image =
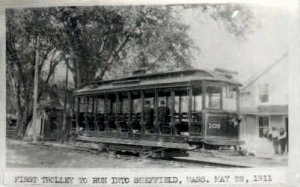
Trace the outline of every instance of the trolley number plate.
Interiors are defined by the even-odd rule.
[[[209,126],[209,128],[216,129],[220,129],[220,126],[222,125],[214,123],[210,123]]]

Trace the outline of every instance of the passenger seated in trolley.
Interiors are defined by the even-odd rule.
[[[171,133],[170,128],[169,121],[170,123],[170,110],[168,106],[167,107],[166,102],[165,100],[161,100],[160,103],[158,110],[158,117],[159,125],[160,129],[163,134],[169,134]]]
[[[144,115],[146,130],[146,132],[153,133],[155,132],[153,121],[154,115],[154,110],[151,106],[151,102],[148,100],[145,101]]]

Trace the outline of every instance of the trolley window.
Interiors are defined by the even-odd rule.
[[[217,109],[221,109],[221,87],[215,86],[208,86],[206,92],[205,98],[206,102],[206,108]]]
[[[230,86],[228,85],[229,86],[224,86],[223,89],[223,109],[225,110],[232,111],[236,111],[237,109],[237,91],[235,87],[234,86]]]
[[[91,112],[92,110],[92,101],[90,97],[88,96],[84,96],[80,97],[80,112]]]
[[[119,95],[120,103],[121,107],[120,105],[120,112],[123,113],[129,113],[130,111],[130,104],[131,104],[129,99],[128,98],[128,94],[130,93],[120,93]]]
[[[140,113],[142,110],[142,101],[140,91],[133,91],[132,93],[131,91],[132,97],[132,103],[133,107],[132,109],[133,111],[131,112],[136,113]]]
[[[96,109],[97,109],[96,113],[104,113],[104,106],[105,108],[104,103],[104,99],[102,98],[97,98],[96,101],[96,106],[97,104]]]
[[[203,108],[202,107],[202,92],[201,88],[197,87],[196,86],[193,90],[192,105],[192,111],[195,112],[201,112]]]
[[[183,87],[185,88],[176,88],[175,91],[175,113],[188,113],[188,93],[187,88]]]

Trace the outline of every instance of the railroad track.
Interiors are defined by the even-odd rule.
[[[165,160],[179,162],[184,163],[195,164],[211,166],[220,167],[224,167],[229,168],[227,167],[234,168],[251,168],[251,166],[243,165],[235,163],[217,162],[216,160],[215,162],[206,160],[202,160],[192,159],[188,157],[184,158],[182,158],[174,157],[176,158],[172,158],[162,159]]]
[[[206,160],[203,158],[200,159],[188,157],[176,157],[172,158],[158,158],[161,160],[177,162],[184,163],[202,165],[218,167],[235,168],[250,168],[251,166],[241,164],[228,161],[221,161],[220,158],[215,160]],[[60,148],[65,149],[70,149],[81,152],[88,152],[92,154],[97,154],[102,153],[97,150],[97,149],[89,147],[78,146],[72,145],[74,146],[67,146],[63,144],[43,143],[38,145],[43,146],[51,146]],[[121,155],[126,154],[118,152],[117,155]],[[131,155],[127,155],[125,156],[129,156]]]

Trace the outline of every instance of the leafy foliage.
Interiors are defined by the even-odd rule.
[[[231,4],[201,4],[184,5],[183,7],[186,9],[194,9],[198,16],[199,17],[204,14],[208,15],[214,20],[221,23],[225,27],[227,31],[237,38],[240,39],[245,39],[249,33],[253,31],[253,24],[254,24],[256,20],[254,18],[253,12],[250,5],[248,6],[244,4],[233,4],[229,3]]]
[[[187,32],[190,27],[181,22],[179,13],[182,9],[195,8],[201,13],[207,13],[217,21],[222,21],[229,32],[237,36],[244,36],[251,24],[251,13],[247,8],[237,5],[211,5],[203,4],[197,5],[139,6],[113,6],[91,7],[61,7],[18,9],[6,9],[6,27],[7,64],[8,88],[15,93],[10,95],[8,101],[16,101],[11,103],[14,107],[9,106],[9,111],[18,111],[18,136],[22,137],[27,124],[31,117],[32,109],[32,98],[35,62],[39,62],[39,100],[56,95],[62,95],[51,92],[63,89],[62,85],[58,87],[52,81],[59,64],[65,64],[72,72],[75,88],[95,79],[103,79],[112,77],[128,75],[132,70],[144,68],[151,72],[190,68],[192,58],[191,49],[197,49]],[[242,13],[239,20],[233,20],[232,13],[237,10]],[[41,58],[36,59],[37,52]]]

